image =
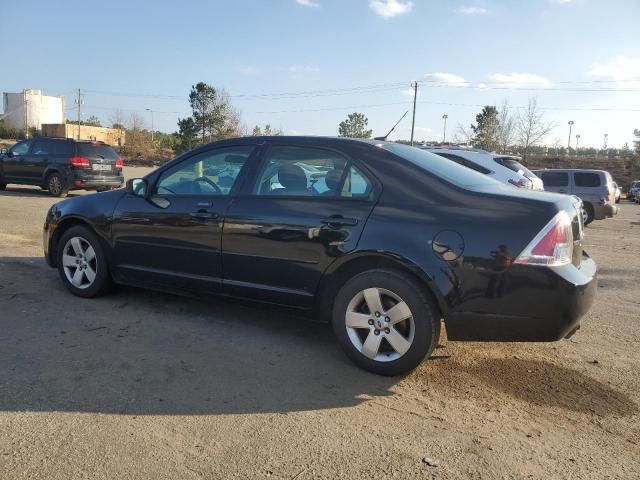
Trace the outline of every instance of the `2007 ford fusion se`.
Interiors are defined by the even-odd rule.
[[[583,250],[583,230],[580,200],[571,196],[522,190],[503,184],[442,157],[412,147],[380,141],[302,137],[253,137],[219,141],[188,152],[141,179],[128,180],[126,189],[67,199],[50,207],[44,227],[45,257],[72,293],[85,298],[104,294],[115,283],[199,296],[224,295],[308,309],[329,320],[344,351],[358,366],[382,375],[397,375],[415,368],[437,345],[443,318],[449,340],[512,341],[556,341],[572,334],[594,300],[596,265]]]

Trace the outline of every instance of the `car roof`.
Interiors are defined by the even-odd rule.
[[[561,168],[546,168],[544,169],[536,169],[531,171],[536,172],[547,172],[545,171],[554,172],[576,172],[593,173],[597,173],[608,174],[607,170],[591,169],[577,169],[565,168],[567,169]]]

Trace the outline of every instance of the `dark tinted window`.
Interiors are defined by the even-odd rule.
[[[492,171],[488,169],[469,160],[454,154],[437,152],[437,154],[441,156],[451,160],[459,164],[483,174],[488,174]]]
[[[576,186],[583,187],[599,187],[601,184],[599,175],[597,173],[585,172],[574,172],[574,182]]]
[[[564,187],[568,186],[568,172],[544,172],[540,174],[543,181],[545,187]]]
[[[73,156],[73,142],[58,141],[54,141],[56,142],[51,142],[54,155],[66,156],[70,157]]]
[[[494,161],[506,167],[515,172],[523,174],[527,178],[536,178],[536,175],[515,159],[516,158],[509,157],[494,157]]]
[[[34,146],[32,154],[35,155],[47,155],[53,153],[51,146],[52,148],[51,142],[50,142],[43,140],[39,140],[34,143]]]
[[[420,149],[399,144],[386,143],[381,145],[382,148],[408,161],[432,174],[445,180],[453,184],[463,187],[468,187],[476,185],[493,185],[504,186],[500,182],[473,170],[462,166],[440,156]]]
[[[81,143],[77,143],[77,155],[82,157],[95,158],[100,158],[110,160],[114,160],[119,158],[119,156],[110,146],[106,145],[99,144]]]

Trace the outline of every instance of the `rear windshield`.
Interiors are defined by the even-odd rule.
[[[494,161],[506,167],[515,172],[523,174],[527,178],[531,179],[536,178],[536,175],[519,162],[514,158],[510,157],[494,157]]]
[[[449,182],[462,187],[466,187],[484,185],[502,184],[488,176],[482,174],[469,168],[465,167],[440,156],[420,149],[400,144],[387,143],[382,145],[384,149],[407,160],[415,165]]]
[[[119,158],[119,156],[110,146],[106,145],[99,144],[77,143],[77,155],[82,157],[93,158],[98,158],[110,160],[114,160]]]

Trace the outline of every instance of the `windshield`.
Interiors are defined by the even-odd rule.
[[[537,178],[537,176],[514,158],[512,157],[494,157],[494,160],[498,163],[506,167],[515,172],[520,173],[526,177],[530,179]]]
[[[466,187],[482,185],[502,185],[501,183],[486,175],[480,173],[440,156],[417,148],[400,144],[386,143],[381,147],[409,161],[415,165],[449,182],[461,187]]]

